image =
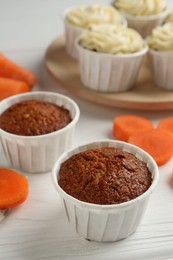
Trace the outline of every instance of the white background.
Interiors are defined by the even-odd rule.
[[[173,189],[170,184],[173,166],[173,158],[168,163],[160,168],[160,181],[151,199],[149,206],[142,222],[136,233],[127,239],[113,243],[103,243],[89,242],[80,237],[74,232],[66,221],[64,212],[61,206],[61,201],[52,184],[50,173],[36,174],[24,174],[28,177],[30,188],[30,192],[27,201],[19,207],[13,210],[0,225],[0,260],[11,260],[78,259],[97,259],[101,260],[106,259],[153,259],[173,259]],[[82,100],[71,95],[60,87],[51,79],[46,70],[44,64],[44,56],[46,49],[53,40],[59,35],[63,33],[62,11],[69,6],[75,6],[94,2],[90,0],[13,0],[0,0],[0,51],[17,63],[33,71],[38,78],[39,84],[35,89],[63,93],[73,98],[79,105],[81,112],[80,120],[77,126],[76,133],[73,146],[87,142],[103,138],[112,138],[112,122],[114,117],[121,114],[131,113],[146,117],[152,121],[155,125],[163,118],[172,116],[172,111],[154,112],[138,111],[105,107]],[[0,163],[1,167],[9,166],[4,157],[1,147],[0,148]],[[108,1],[98,0],[98,2],[108,3]]]

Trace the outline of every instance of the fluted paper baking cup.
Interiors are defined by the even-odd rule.
[[[173,73],[172,69],[173,59],[173,51],[168,51],[160,52],[162,51],[157,51],[150,49],[148,54],[150,67],[151,67],[152,73],[153,78],[156,85],[161,88],[167,90],[173,90]]]
[[[0,103],[0,114],[1,114],[12,105],[19,102],[33,99],[50,102],[59,106],[62,106],[70,111],[70,113],[72,120],[68,125],[61,129],[57,131],[48,134],[36,136],[22,136],[11,134],[1,129],[0,130],[0,137],[3,149],[6,156],[11,165],[16,168],[20,169],[27,172],[46,172],[51,170],[53,165],[59,156],[65,151],[70,148],[74,137],[75,126],[79,118],[79,109],[76,103],[71,99],[63,95],[51,92],[31,92],[27,93],[18,95],[6,99]]]
[[[68,22],[66,18],[64,18],[65,34],[65,38],[66,50],[69,56],[70,56],[75,59],[78,59],[78,53],[75,45],[75,41],[77,37],[81,34],[82,31],[83,33],[83,29],[73,25],[72,24]]]
[[[141,221],[145,212],[149,199],[158,181],[159,175],[159,171],[157,166],[155,162],[151,156],[147,153],[141,149],[133,145],[119,141],[101,140],[95,142],[86,144],[78,147],[63,154],[58,160],[55,164],[52,173],[52,177],[55,188],[61,196],[67,218],[69,222],[73,227],[79,235],[87,239],[104,242],[109,241],[116,241],[127,237],[135,232]],[[119,204],[109,205],[100,205],[96,204],[88,203],[78,200],[64,192],[58,184],[58,180],[59,172],[61,165],[66,160],[73,155],[90,149],[96,148],[100,148],[102,147],[114,147],[128,152],[134,155],[141,160],[146,163],[148,168],[152,175],[152,183],[148,190],[140,196],[130,201]]]
[[[116,55],[104,53],[100,53],[83,48],[79,43],[79,37],[76,41],[76,45],[78,50],[78,55],[80,67],[80,77],[83,84],[87,87],[93,90],[101,92],[113,92],[111,93],[119,92],[123,92],[128,90],[132,88],[137,78],[142,61],[144,56],[148,50],[147,46],[139,52],[131,54]]]
[[[145,38],[151,34],[153,29],[158,26],[162,24],[165,19],[170,11],[170,7],[169,6],[166,10],[159,14],[148,16],[135,16],[128,14],[124,12],[121,12],[122,14],[126,19],[129,27],[134,29],[140,33],[143,38]]]
[[[67,14],[71,11],[77,8],[78,7],[73,7],[66,9],[63,15],[64,24],[65,32],[65,38],[66,50],[67,52],[72,58],[77,59],[78,59],[78,51],[76,47],[75,41],[84,30],[86,30],[86,29],[78,27],[74,25],[69,22],[68,22],[67,18]],[[124,17],[123,25],[121,26],[127,27],[127,22],[125,18]]]

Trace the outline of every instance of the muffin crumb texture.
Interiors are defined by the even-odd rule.
[[[104,148],[88,150],[74,155],[67,160],[61,165],[58,182],[61,188],[67,193],[75,198],[85,202],[105,205],[122,203],[134,199],[142,194],[150,187],[152,180],[151,174],[145,163],[140,160],[130,153],[114,148],[106,147]]]
[[[34,136],[47,134],[58,130],[64,127],[71,122],[72,119],[68,110],[62,107],[60,107],[51,103],[37,100],[27,100],[29,101],[24,101],[13,105],[4,112],[0,117],[0,128],[7,132],[18,135],[25,136]]]

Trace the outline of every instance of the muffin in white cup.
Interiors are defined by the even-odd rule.
[[[4,100],[0,103],[0,134],[2,146],[7,159],[13,167],[28,172],[46,172],[51,170],[53,165],[59,156],[65,151],[70,148],[74,137],[75,126],[79,118],[79,109],[76,103],[71,99],[63,95],[51,92],[29,92],[31,93],[22,94],[11,97]],[[55,107],[53,109],[60,108],[69,113],[70,121],[65,126],[60,129],[56,127],[47,133],[41,133],[38,131],[42,131],[42,128],[50,128],[49,123],[51,127],[50,120],[54,120],[54,112],[51,114],[47,112],[47,104]],[[38,110],[33,105],[32,110],[37,110],[30,114],[30,109],[26,114],[26,110],[21,109],[16,113],[16,117],[8,116],[9,119],[5,127],[3,117],[8,110],[11,115],[12,112],[16,111],[16,104],[20,105],[29,101],[34,101],[42,102],[45,107],[43,110]],[[25,124],[27,133],[21,134],[20,128],[24,129]],[[31,119],[30,118],[34,120],[28,125],[24,122]],[[59,114],[61,122],[63,120],[58,109],[56,119]],[[23,119],[23,127],[21,125]],[[20,120],[20,126],[18,123]]]
[[[167,90],[173,90],[173,75],[172,71],[173,57],[173,23],[167,23],[162,26],[160,26],[154,29],[151,36],[149,36],[147,40],[149,47],[149,60],[154,80],[157,86]]]
[[[144,215],[150,196],[154,189],[157,183],[159,175],[158,167],[152,157],[144,151],[137,147],[121,141],[100,140],[95,142],[89,143],[78,147],[63,154],[56,162],[52,172],[53,183],[62,200],[67,218],[70,223],[79,235],[87,239],[104,242],[109,241],[116,241],[127,237],[136,231]],[[63,183],[71,190],[70,194],[61,187]],[[130,185],[134,193],[129,192]],[[68,177],[72,174],[72,178]],[[71,180],[75,178],[75,181]],[[140,180],[138,183],[138,177]],[[72,195],[74,191],[74,196]]]
[[[79,36],[82,31],[89,28],[94,25],[101,24],[112,24],[116,26],[122,26],[126,27],[127,26],[127,22],[123,16],[114,8],[108,5],[104,4],[93,4],[91,5],[78,7],[65,10],[64,15],[65,34],[66,42],[66,49],[68,54],[72,57],[76,59],[78,57],[76,48],[75,43],[76,38]]]
[[[130,27],[138,31],[144,38],[147,36],[151,34],[153,28],[160,25],[164,20],[170,11],[170,8],[167,0],[137,0],[139,1],[133,0],[116,0],[114,1],[113,1],[112,5],[122,13],[127,20],[128,22],[129,27]]]
[[[97,25],[99,26],[94,26],[89,30],[82,33],[76,41],[76,45],[78,50],[80,69],[80,74],[81,80],[85,86],[93,90],[101,92],[121,92],[126,91],[132,88],[137,77],[143,58],[149,48],[138,32],[132,29],[128,28],[121,27],[116,27],[109,25]]]

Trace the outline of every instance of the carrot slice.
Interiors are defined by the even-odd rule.
[[[157,127],[159,129],[165,130],[173,134],[173,117],[169,117],[171,118],[167,118],[160,121]]]
[[[3,209],[12,208],[20,204],[24,201],[26,200],[28,193],[28,182],[26,178],[20,174],[16,172],[9,169],[4,168],[0,168],[0,209]]]
[[[0,101],[10,96],[26,92],[30,91],[30,88],[28,84],[24,82],[16,80],[5,78],[0,77]]]
[[[147,119],[139,116],[126,114],[128,115],[122,115],[115,118],[113,124],[113,137],[119,140],[125,141],[127,142],[130,135],[135,132],[147,129],[151,129],[153,128],[153,124]]]
[[[14,63],[9,59],[1,53],[0,54],[0,77],[10,78],[26,82],[30,87],[31,89],[36,82],[36,78],[31,71],[28,70]]]
[[[173,135],[166,131],[165,131],[158,129],[149,129],[141,132],[137,132],[131,135],[129,138],[128,142],[137,146],[141,148],[147,152],[155,159],[156,163],[160,166],[164,164],[172,157],[173,153]]]

